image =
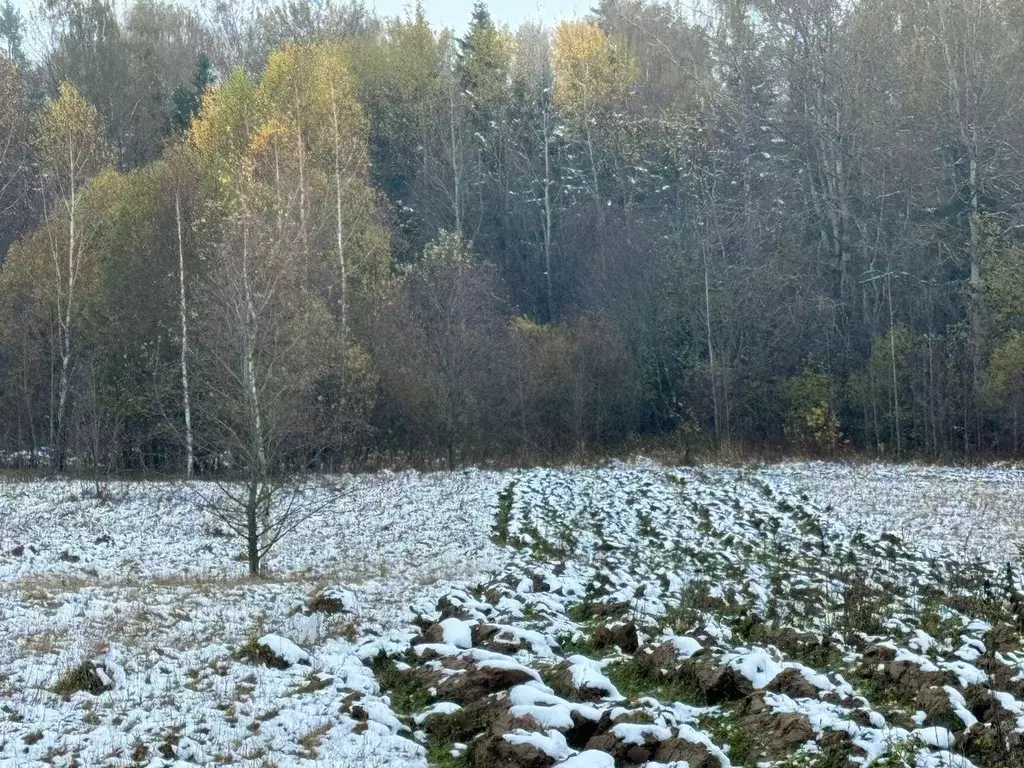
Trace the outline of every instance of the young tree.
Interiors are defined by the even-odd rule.
[[[462,87],[467,93],[471,102],[474,121],[478,130],[491,131],[500,115],[507,92],[513,52],[512,41],[507,32],[495,25],[485,4],[477,1],[474,5],[467,35],[458,41],[459,49],[457,72]]]
[[[505,177],[496,181],[489,207],[495,208],[497,199],[504,199],[503,215],[485,243],[489,245],[487,256],[500,266],[513,300],[526,315],[550,321],[558,315],[559,278],[567,278],[555,252],[558,230],[564,212],[562,176],[564,122],[559,116],[552,98],[551,34],[537,23],[521,26],[515,37],[507,100],[502,120],[505,125],[501,168]]]
[[[467,173],[472,167],[469,157],[472,151],[469,136],[468,113],[469,105],[466,92],[462,89],[457,74],[458,51],[456,41],[449,35],[442,34],[440,42],[443,96],[434,126],[435,146],[434,160],[439,164],[438,173],[428,173],[438,190],[446,199],[450,210],[448,224],[452,231],[461,237],[467,236],[468,227],[466,216],[470,191],[467,185]]]
[[[68,403],[76,350],[74,337],[80,309],[79,280],[91,255],[90,246],[101,221],[85,219],[81,208],[82,190],[108,161],[109,156],[96,110],[84,100],[69,83],[60,85],[59,98],[47,104],[39,118],[37,132],[38,151],[43,177],[42,193],[54,280],[59,366],[56,402],[51,439],[56,469],[65,469]]]
[[[375,204],[369,186],[368,124],[355,97],[355,84],[342,49],[334,44],[288,45],[272,54],[261,83],[273,116],[291,135],[292,154],[288,162],[300,242],[305,258],[320,258],[329,263],[333,278],[329,291],[337,307],[338,330],[343,348],[349,344],[352,306],[352,287],[387,263],[387,242],[375,219]],[[313,234],[329,229],[331,237],[318,243]],[[275,177],[280,179],[280,164],[275,160]]]
[[[191,278],[186,272],[186,233],[190,228],[189,211],[183,201],[187,203],[188,191],[194,187],[192,160],[185,147],[179,147],[175,153],[169,153],[167,167],[173,187],[174,207],[174,218],[178,263],[178,317],[180,325],[179,354],[182,414],[184,425],[185,459],[185,478],[190,481],[195,465],[195,442],[192,415],[192,391],[189,372],[190,350],[190,323],[191,305],[188,293]]]
[[[266,558],[277,543],[318,511],[294,492],[296,470],[305,465],[316,446],[309,443],[309,403],[312,387],[322,373],[331,343],[323,305],[301,289],[301,264],[272,222],[268,224],[255,212],[264,206],[254,197],[243,197],[226,227],[203,295],[204,323],[197,375],[205,394],[201,415],[204,444],[210,454],[223,457],[226,471],[219,495],[209,501],[213,515],[244,540],[250,573],[255,577],[263,572]]]

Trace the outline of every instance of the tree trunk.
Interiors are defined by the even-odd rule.
[[[981,267],[982,251],[978,183],[977,156],[972,152],[969,175],[970,195],[969,246],[970,264],[970,339],[972,371],[972,391],[975,409],[977,409],[980,398],[982,366],[982,322]],[[980,431],[980,420],[975,416]]]
[[[247,557],[250,575],[257,578],[261,573],[259,530],[259,506],[258,502],[259,492],[259,483],[255,481],[250,481],[249,493],[246,508],[246,529]]]
[[[340,275],[340,329],[343,354],[343,360],[347,342],[348,316],[348,270],[344,242],[345,235],[342,209],[341,138],[337,105],[332,84],[331,88],[333,123],[334,153],[334,173],[336,214],[336,245],[338,252]]]
[[[245,385],[251,444],[253,455],[249,457],[250,462],[254,461],[256,465],[249,467],[251,487],[250,491],[254,517],[258,512],[269,516],[269,509],[262,510],[258,508],[259,489],[266,480],[269,472],[255,360],[258,328],[258,319],[253,299],[248,270],[248,243],[247,234],[243,229],[243,245],[242,276],[247,318],[244,325],[243,376]],[[269,520],[264,519],[264,536],[266,535]]]
[[[551,265],[551,242],[552,220],[552,207],[550,193],[551,180],[550,173],[550,141],[548,121],[549,117],[546,107],[543,116],[544,164],[545,168],[544,185],[544,246],[545,268],[545,279],[547,310],[547,318],[550,323],[554,319]]]
[[[900,404],[899,400],[895,342],[894,313],[891,290],[891,273],[888,278],[888,304],[890,320],[889,327],[891,363],[893,418],[897,458],[901,455],[902,447],[900,421]]]
[[[603,221],[604,217],[604,213],[599,186],[599,180],[593,144],[592,132],[588,121],[587,134],[587,148],[591,171],[594,199],[600,219]]]
[[[59,308],[60,351],[61,359],[58,394],[55,457],[55,470],[60,471],[66,470],[68,433],[66,421],[70,382],[70,366],[72,353],[71,328],[77,265],[76,250],[76,219],[77,199],[73,177],[69,197],[66,205],[69,216],[69,237],[68,250],[67,291],[62,312]],[[63,292],[64,285],[59,284],[58,291]]]
[[[708,357],[708,368],[711,387],[711,392],[713,411],[713,416],[716,444],[721,445],[721,430],[717,390],[711,316],[709,280],[707,257],[707,247],[705,242],[703,249],[703,271],[706,337]]]
[[[175,196],[175,209],[177,229],[179,264],[179,312],[181,328],[180,366],[183,412],[184,410],[186,451],[185,472],[186,481],[192,479],[194,463],[194,441],[192,427],[188,363],[188,324],[185,269],[180,198],[180,190],[176,189]]]
[[[456,233],[461,236],[463,232],[463,226],[461,204],[461,165],[459,161],[461,153],[461,144],[457,141],[455,95],[455,87],[453,83],[449,89],[449,107],[451,154],[450,158],[452,167],[453,177],[454,212]]]

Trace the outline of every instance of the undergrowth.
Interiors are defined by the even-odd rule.
[[[83,661],[78,665],[64,672],[53,686],[53,692],[67,698],[78,692],[85,692],[95,695],[100,695],[110,687],[101,679],[96,670],[94,664],[88,661]]]

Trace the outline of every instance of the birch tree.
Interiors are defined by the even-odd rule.
[[[273,54],[260,84],[270,108],[270,117],[284,128],[280,135],[287,135],[289,152],[283,172],[275,172],[275,185],[284,180],[286,197],[290,200],[289,215],[296,219],[299,246],[310,263],[311,273],[326,273],[326,283],[309,286],[320,293],[335,316],[342,349],[350,347],[354,298],[360,287],[380,281],[388,262],[388,240],[376,216],[377,201],[370,185],[369,125],[355,97],[355,84],[343,49],[336,44],[288,45]]]
[[[191,206],[195,183],[192,159],[185,146],[180,145],[169,151],[166,166],[166,175],[172,187],[175,243],[177,262],[176,286],[177,300],[176,305],[179,334],[178,367],[185,450],[184,471],[186,480],[191,480],[195,466],[195,439],[193,423],[192,391],[190,371],[191,352],[190,348],[192,305],[190,298],[192,278],[186,267],[195,255],[187,252],[191,244],[188,238],[193,223]]]
[[[256,212],[263,208],[257,197],[245,197],[227,223],[203,294],[204,322],[199,377],[206,394],[202,415],[205,447],[227,463],[218,494],[209,501],[212,514],[243,540],[250,573],[255,576],[263,573],[265,559],[276,544],[318,511],[293,494],[297,469],[308,461],[307,450],[316,451],[311,441],[309,409],[313,384],[323,373],[330,341],[323,305],[301,289],[301,265],[287,239],[282,239],[273,221],[267,222]]]
[[[585,185],[596,206],[603,207],[603,155],[608,149],[602,145],[602,136],[616,126],[616,107],[621,107],[624,99],[636,77],[636,62],[610,40],[596,23],[585,21],[567,21],[561,23],[556,31],[553,54],[554,82],[554,102],[566,117],[585,157]]]
[[[63,471],[66,463],[67,415],[76,350],[75,334],[79,311],[79,280],[89,253],[90,244],[100,222],[85,220],[80,207],[83,189],[108,161],[109,155],[102,136],[102,129],[96,110],[85,101],[69,83],[60,85],[59,97],[45,107],[38,121],[38,150],[42,172],[42,202],[47,215],[45,225],[51,250],[57,320],[58,365],[56,402],[53,410],[51,442],[56,468]]]

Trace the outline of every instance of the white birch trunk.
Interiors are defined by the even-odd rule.
[[[186,480],[192,480],[194,462],[194,440],[192,427],[188,361],[188,351],[189,345],[186,282],[180,198],[180,190],[175,190],[175,208],[178,244],[179,268],[179,313],[181,329],[180,360],[180,371],[182,391],[182,400],[185,424],[186,462],[185,472]]]

